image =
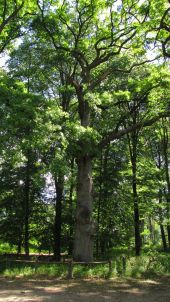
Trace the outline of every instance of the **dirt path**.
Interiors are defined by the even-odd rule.
[[[71,281],[63,280],[36,280],[18,279],[0,278],[0,302],[47,302],[102,302],[106,301],[111,302],[170,302],[170,277],[163,277],[158,280],[132,280],[120,281],[115,279],[109,280],[69,280]]]

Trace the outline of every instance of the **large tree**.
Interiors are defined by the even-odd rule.
[[[78,126],[77,148],[76,159],[78,169],[77,180],[77,200],[75,233],[74,252],[74,260],[91,261],[93,257],[93,237],[95,229],[95,224],[92,218],[92,161],[97,149],[107,145],[110,141],[121,138],[122,136],[143,126],[148,126],[152,124],[165,113],[158,113],[154,116],[123,129],[123,125],[122,120],[117,120],[116,126],[114,122],[112,128],[102,139],[101,133],[97,133],[93,126],[92,119],[96,97],[96,93],[102,86],[106,79],[121,72],[128,73],[134,68],[143,64],[149,61],[145,56],[146,50],[144,47],[145,41],[145,26],[149,17],[149,10],[154,3],[147,3],[137,4],[137,1],[114,1],[104,3],[103,1],[81,1],[77,0],[72,2],[66,0],[61,4],[55,2],[41,1],[37,1],[40,13],[33,23],[34,28],[38,31],[37,39],[44,39],[50,43],[53,51],[57,57],[57,61],[55,65],[67,78],[67,82],[74,88],[77,102],[77,114],[79,119]],[[161,4],[161,8],[165,6],[165,1]]]

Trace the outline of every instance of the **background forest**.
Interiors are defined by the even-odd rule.
[[[138,256],[149,251],[170,252],[170,126],[169,122],[170,94],[170,77],[168,60],[170,56],[170,32],[169,19],[170,5],[168,0],[146,0],[142,1],[128,0],[117,1],[89,0],[60,1],[52,0],[23,1],[17,0],[0,0],[0,47],[1,57],[5,56],[6,64],[0,70],[0,253],[12,252],[29,254],[33,253],[54,253],[54,260],[60,260],[61,252],[66,252],[78,261],[92,261],[93,257],[104,260],[117,250]]]

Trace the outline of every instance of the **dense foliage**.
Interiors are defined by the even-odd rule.
[[[31,251],[53,253],[55,259],[60,260],[60,253],[66,251],[73,256],[75,260],[91,261],[94,257],[106,257],[113,247],[123,246],[139,255],[150,247],[168,252],[170,248],[170,130],[169,122],[170,109],[170,76],[168,66],[168,59],[170,55],[170,29],[168,23],[170,8],[168,0],[120,1],[87,0],[63,1],[0,1],[0,53],[9,55],[5,67],[0,69],[0,242],[2,246],[9,244],[11,251],[24,252],[28,256]]]

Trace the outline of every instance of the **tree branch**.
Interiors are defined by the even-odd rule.
[[[128,69],[115,69],[112,67],[107,68],[106,70],[101,73],[95,81],[91,83],[90,88],[92,90],[108,77],[109,75],[113,73],[113,71],[116,72],[127,73],[127,74],[131,72],[134,68],[142,65],[146,63],[150,63],[160,58],[162,56],[159,56],[151,60],[146,60],[139,63],[136,63],[132,64],[130,68]]]
[[[170,112],[166,111],[168,112],[164,112],[160,113],[156,116],[148,120],[140,122],[134,125],[127,127],[129,128],[118,130],[120,131],[115,131],[115,130],[109,133],[105,138],[100,141],[99,146],[99,147],[103,147],[107,145],[108,143],[117,139],[119,139],[125,135],[136,130],[140,129],[144,127],[150,126],[156,122],[160,119],[164,117],[168,117],[170,116]]]
[[[121,51],[125,44],[126,44],[136,35],[136,31],[133,30],[135,29],[131,29],[126,33],[125,32],[119,35],[120,36],[114,39],[114,43],[115,43],[122,37],[126,34],[133,33],[123,41],[122,41],[120,45],[118,47],[116,44],[110,43],[108,46],[100,48],[97,47],[98,43],[104,40],[104,39],[106,40],[110,38],[108,37],[106,37],[102,38],[96,42],[94,48],[95,46],[96,52],[97,52],[96,57],[89,65],[89,70],[93,69],[99,65],[103,63],[109,61],[107,60],[115,55],[121,54],[120,53]],[[106,52],[100,56],[100,51],[106,51],[110,48],[115,46],[116,48],[117,46],[117,50],[116,51],[112,51],[108,53]]]
[[[24,1],[22,2],[20,6],[15,9],[7,18],[5,18],[6,8],[7,10],[6,5],[6,0],[5,2],[4,6],[5,5],[3,13],[3,21],[0,26],[0,34],[1,34],[6,25],[10,23],[11,20],[15,19],[18,13],[22,8],[24,4]]]
[[[44,15],[44,11],[39,2],[39,0],[37,0],[37,5],[40,11],[42,19],[42,24],[45,30],[49,36],[55,49],[58,51],[59,50],[63,50],[67,52],[70,52],[70,49],[66,47],[62,46],[58,46],[53,35],[49,29],[46,23]]]
[[[169,38],[168,36],[164,42],[162,42],[162,48],[164,57],[170,58],[170,54],[167,50],[166,47],[168,43],[170,40],[170,35]]]

